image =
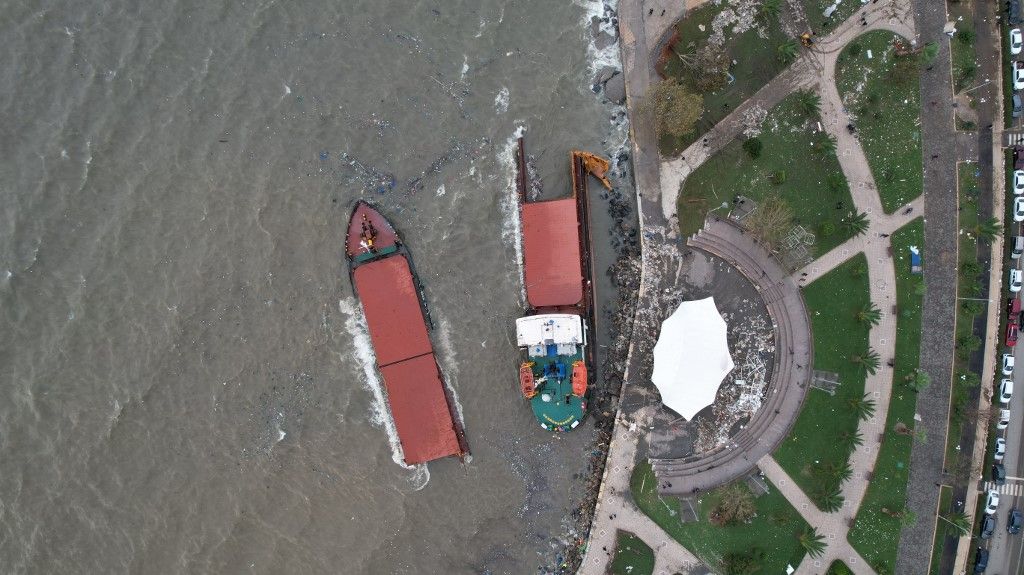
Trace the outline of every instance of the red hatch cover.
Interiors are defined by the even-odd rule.
[[[535,308],[554,306],[572,306],[581,301],[583,296],[582,273],[576,203],[574,198],[560,200],[526,203],[522,205],[524,275],[528,302]]]
[[[417,464],[452,455],[459,455],[461,450],[454,427],[453,417],[447,403],[435,358],[432,353],[390,365],[381,369],[397,431],[401,442],[406,464]]]
[[[417,292],[407,260],[403,255],[395,255],[355,267],[354,274],[355,285],[363,306],[369,331],[376,354],[378,366],[383,366],[433,351],[428,335]]]

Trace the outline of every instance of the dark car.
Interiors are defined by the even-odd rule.
[[[1021,532],[1022,524],[1024,524],[1024,514],[1018,509],[1013,509],[1010,514],[1007,526],[1007,531],[1011,534],[1017,534]]]
[[[1011,114],[1012,118],[1017,118],[1021,117],[1022,113],[1022,103],[1021,98],[1018,94],[1014,93],[1012,97],[1012,109]]]
[[[992,478],[993,482],[997,485],[1004,485],[1006,482],[1006,474],[1004,465],[1001,463],[994,463],[992,470]]]
[[[981,524],[981,528],[980,539],[986,539],[991,538],[997,525],[995,517],[992,515],[984,515]]]
[[[989,553],[985,548],[978,547],[977,550],[974,571],[972,571],[976,574],[984,573],[987,567],[989,557]]]

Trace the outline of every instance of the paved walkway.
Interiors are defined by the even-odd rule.
[[[868,256],[872,300],[885,312],[882,321],[870,331],[870,346],[882,352],[893,349],[896,323],[889,312],[895,303],[895,272],[888,254],[888,242],[877,234],[888,233],[913,213],[885,216],[864,156],[856,139],[839,128],[847,123],[834,83],[834,64],[843,45],[868,30],[887,29],[912,38],[913,24],[905,0],[883,0],[865,8],[868,24],[861,26],[859,11],[784,72],[782,81],[776,78],[733,114],[739,116],[744,106],[770,107],[797,88],[817,85],[822,97],[823,125],[838,141],[840,163],[851,184],[851,193],[857,210],[867,213],[872,224],[866,236],[856,246]],[[614,545],[615,530],[619,528],[635,532],[656,550],[659,569],[670,566],[681,571],[700,565],[695,558],[656,529],[649,532],[650,521],[639,513],[626,497],[638,438],[621,422],[616,423],[589,543],[580,573],[605,573]],[[823,573],[832,558],[841,558],[859,574],[873,573],[847,544],[849,521],[862,500],[867,487],[867,472],[873,468],[880,432],[884,425],[892,382],[892,369],[883,364],[874,376],[869,376],[865,388],[877,403],[875,418],[860,425],[866,443],[850,457],[855,475],[842,486],[846,503],[841,511],[831,514],[818,511],[769,456],[758,463],[803,513],[829,537],[825,557],[817,559],[806,557],[799,567],[799,573]],[[646,229],[661,229],[674,210],[676,197],[684,178],[713,152],[742,132],[742,124],[729,117],[712,130],[708,146],[700,142],[683,154],[686,160],[660,162],[651,122],[635,117],[635,106],[629,106],[633,128],[634,162],[643,239],[644,267],[639,298],[660,287],[650,285],[647,254],[651,246]],[[643,94],[654,78],[648,33],[644,23],[645,5],[639,0],[622,0],[620,7],[620,33],[628,99],[633,102]],[[670,22],[682,16],[683,6],[666,4],[664,18]],[[821,274],[843,261],[829,254],[830,259],[815,262]],[[649,234],[664,243],[665,234]],[[632,389],[625,385],[623,402]],[[634,429],[643,432],[643,420]],[[635,365],[636,357],[630,357],[629,366]],[[630,356],[637,342],[633,337]],[[650,37],[661,37],[662,30]]]
[[[722,258],[748,279],[758,291],[772,320],[775,345],[771,378],[762,404],[742,430],[730,438],[730,443],[722,448],[691,457],[676,459],[652,459],[651,463],[658,478],[664,485],[659,491],[686,496],[716,488],[749,474],[760,459],[774,451],[790,431],[798,416],[810,383],[813,362],[813,348],[810,320],[796,281],[753,236],[732,220],[710,217],[700,232],[690,239],[687,244]]]
[[[662,160],[660,195],[662,209],[666,219],[675,213],[678,195],[686,178],[709,158],[740,135],[745,127],[743,118],[748,111],[755,108],[769,110],[795,91],[818,85],[836,91],[834,77],[835,63],[843,46],[867,31],[876,30],[889,30],[908,38],[913,38],[913,20],[904,1],[888,0],[869,5],[836,28],[832,33],[819,39],[813,49],[803,51],[796,61],[737,108],[676,158]],[[868,25],[864,26],[860,21],[860,13],[866,13]],[[840,153],[847,149],[840,145]],[[849,122],[845,121],[840,125],[844,126]]]
[[[925,264],[924,277],[927,288],[922,304],[924,311],[921,329],[920,368],[929,375],[934,383],[918,394],[916,410],[931,439],[927,443],[914,442],[912,449],[906,505],[920,518],[932,517],[937,507],[939,484],[948,480],[944,473],[945,438],[947,434],[950,387],[954,348],[958,236],[955,155],[949,39],[941,33],[947,18],[945,3],[932,0],[912,0],[919,32],[918,45],[936,42],[940,50],[930,69],[921,74],[921,101],[936,101],[936,106],[921,117],[922,152],[924,160],[923,188],[925,195],[925,247],[923,257]],[[935,521],[921,520],[902,530],[895,573],[920,573],[930,563]]]
[[[635,463],[637,442],[649,423],[649,411],[643,410],[638,415],[638,420],[627,421],[621,416],[617,418],[604,476],[586,553],[578,573],[582,575],[604,575],[615,550],[617,529],[633,532],[655,551],[655,575],[668,575],[676,573],[685,573],[699,567],[701,563],[693,554],[668,535],[648,517],[636,507],[629,496],[630,490],[629,482]]]
[[[757,464],[764,474],[798,511],[808,524],[816,528],[819,534],[824,537],[827,546],[822,556],[818,558],[805,557],[797,569],[797,574],[823,574],[834,560],[840,560],[847,564],[856,575],[869,575],[874,573],[863,558],[850,545],[846,537],[848,523],[855,514],[856,508],[846,504],[838,513],[826,513],[821,511],[792,480],[771,456],[766,456]]]

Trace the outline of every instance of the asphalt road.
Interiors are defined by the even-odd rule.
[[[1016,392],[1011,399],[1010,408],[1013,415],[1009,428],[1001,433],[1008,443],[1004,463],[1007,474],[1007,484],[995,488],[1001,493],[999,506],[996,513],[997,519],[997,528],[995,534],[988,542],[990,554],[989,564],[986,574],[995,575],[1012,575],[1024,573],[1024,536],[1007,534],[1006,526],[1010,511],[1015,508],[1024,510],[1024,417],[1020,417],[1024,412],[1024,363],[1021,369],[1015,370],[1013,377]],[[1024,362],[1024,345],[1016,347],[1014,352],[1015,362]],[[998,397],[994,397],[993,409],[999,409]],[[991,486],[986,482],[980,486],[985,491]],[[968,566],[973,566],[974,556],[973,551]]]

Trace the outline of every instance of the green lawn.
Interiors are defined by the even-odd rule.
[[[887,564],[887,572],[893,572],[898,548],[901,526],[899,519],[883,514],[882,507],[898,512],[904,507],[913,437],[893,431],[899,421],[913,430],[917,394],[906,385],[907,377],[914,373],[918,366],[919,359],[922,297],[917,290],[923,281],[922,276],[911,274],[909,246],[915,246],[924,251],[923,221],[919,218],[892,234],[893,260],[896,270],[897,308],[897,333],[895,343],[893,388],[885,430],[885,436],[875,465],[874,474],[849,535],[849,542],[872,565]]]
[[[811,320],[814,339],[814,369],[839,373],[840,384],[833,396],[822,390],[810,389],[801,412],[790,434],[775,452],[775,458],[806,494],[820,506],[824,493],[838,486],[838,481],[826,476],[828,469],[844,465],[852,448],[841,441],[841,433],[856,433],[858,417],[848,402],[862,398],[864,391],[865,371],[849,360],[851,356],[863,353],[868,349],[868,325],[857,321],[854,314],[869,302],[869,288],[865,257],[862,253],[812,283],[803,290]],[[858,276],[853,272],[862,270]]]
[[[977,56],[975,46],[973,13],[974,11],[973,0],[964,0],[948,4],[949,10],[949,19],[955,22],[957,31],[953,39],[950,43],[951,53],[952,75],[955,93],[972,87],[976,77],[977,63]]]
[[[840,56],[836,74],[837,86],[845,106],[852,114],[885,211],[889,213],[920,195],[922,191],[922,159],[919,122],[920,108],[918,80],[920,73],[919,65],[907,57],[895,58],[893,41],[897,36],[887,31],[874,31],[863,35],[846,46]],[[872,58],[866,57],[870,50]]]
[[[958,164],[958,189],[960,208],[958,215],[959,238],[958,261],[961,270],[957,298],[986,298],[976,277],[968,277],[962,272],[964,264],[968,262],[977,263],[977,242],[974,238],[972,231],[978,223],[978,191],[976,174],[977,163],[966,162]],[[961,453],[958,449],[964,425],[975,425],[970,416],[969,395],[969,386],[954,381],[950,422],[946,445],[946,467],[956,469]],[[957,301],[956,328],[956,339],[957,351],[954,357],[954,373],[965,373],[969,371],[970,350],[962,343],[969,341],[978,346],[982,345],[981,340],[973,338],[973,323],[977,314],[986,312],[986,303],[962,299]],[[970,453],[963,456],[970,457]]]
[[[776,18],[769,18],[767,25],[757,25],[740,34],[732,34],[732,26],[726,29],[724,46],[729,59],[736,62],[729,69],[735,81],[716,92],[702,94],[704,98],[704,111],[692,133],[677,140],[667,138],[658,143],[662,151],[667,156],[676,155],[696,140],[785,68],[786,64],[779,60],[777,47],[788,41]],[[684,55],[691,54],[706,44],[712,32],[711,21],[726,7],[708,3],[689,13],[676,24],[679,41],[675,47],[675,51]],[[678,78],[682,84],[699,94],[693,82],[690,71],[677,56],[671,53],[662,69],[665,76]],[[761,37],[759,31],[764,31],[766,37]]]
[[[939,575],[940,564],[944,541],[946,534],[946,526],[942,520],[937,517],[935,519],[936,527],[932,551],[931,562],[929,571],[930,575]],[[951,510],[952,506],[952,488],[948,486],[943,486],[940,488],[939,513],[945,513]]]
[[[653,550],[642,540],[631,533],[620,530],[617,534],[615,555],[611,567],[611,573],[615,575],[651,575],[653,572],[655,559]]]
[[[826,575],[852,575],[853,573],[846,564],[841,561],[837,560],[830,565],[829,569],[826,573]]]
[[[834,3],[834,0],[802,0],[808,24],[814,32],[820,35],[828,34],[837,26],[854,14],[862,6],[859,1],[851,1],[847,0],[840,3],[837,9],[827,21],[824,15],[824,10]]]
[[[708,519],[708,513],[717,503],[717,492],[706,493],[699,501],[700,521],[683,524],[678,520],[680,504],[677,498],[661,498],[655,491],[656,479],[648,462],[644,461],[636,465],[631,478],[631,493],[638,507],[669,534],[715,570],[720,566],[722,557],[728,553],[745,553],[756,547],[761,549],[765,555],[760,573],[784,573],[787,564],[797,567],[805,554],[797,538],[807,527],[806,523],[780,492],[770,484],[770,492],[755,499],[757,514],[749,523],[726,527],[714,525]]]
[[[764,125],[764,130],[759,137],[763,144],[761,155],[755,160],[742,148],[743,138],[735,140],[705,162],[686,179],[681,190],[677,207],[681,233],[687,235],[694,233],[702,226],[707,211],[741,194],[758,201],[771,194],[778,194],[792,209],[795,221],[818,236],[814,252],[820,255],[849,238],[850,233],[842,229],[840,221],[853,207],[849,188],[834,152],[817,152],[810,142],[821,143],[823,134],[813,134],[811,121],[800,112],[796,96],[789,96],[770,111]],[[777,186],[770,177],[777,172],[785,173],[785,181]]]

